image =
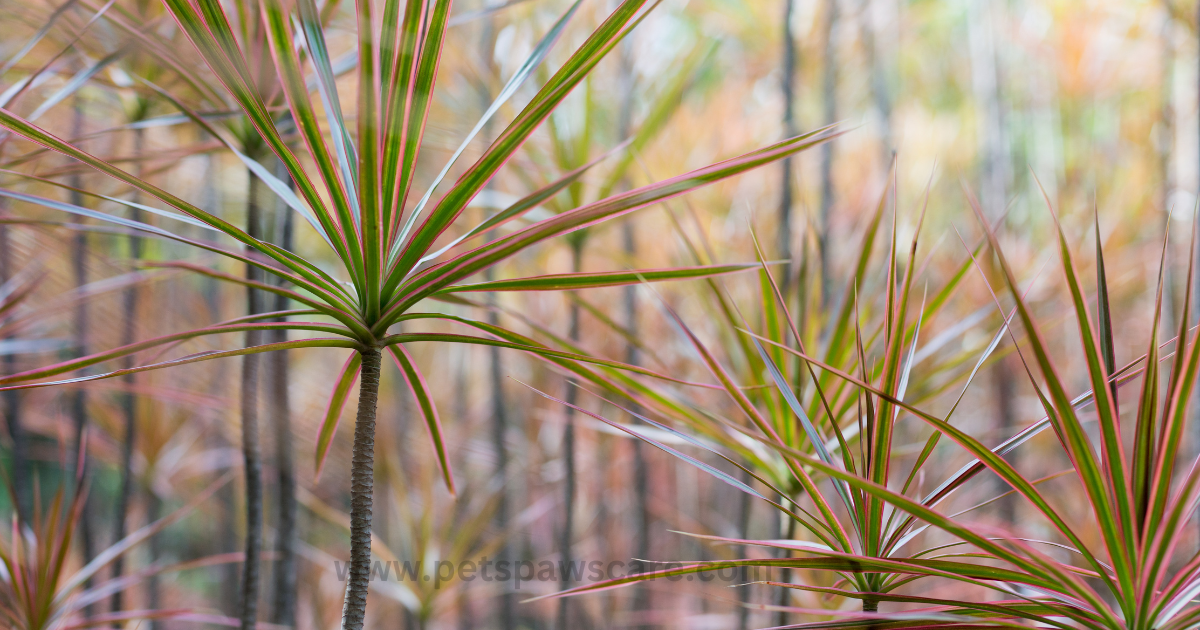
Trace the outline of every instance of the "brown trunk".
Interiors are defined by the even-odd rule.
[[[361,350],[362,360],[359,400],[356,418],[351,477],[351,557],[343,616],[343,630],[362,630],[364,622],[370,570],[373,478],[375,428],[381,364],[381,352],[377,347]]]
[[[574,509],[576,494],[575,434],[575,413],[571,405],[576,404],[577,390],[572,381],[568,381],[565,399],[568,404],[566,411],[566,423],[563,436],[562,449],[565,471],[564,494],[564,519],[563,528],[560,534],[560,590],[570,589],[569,568],[572,559],[572,548]],[[570,630],[570,598],[561,598],[559,602],[556,629],[561,630]],[[569,338],[573,343],[579,340],[579,322],[580,310],[577,302],[570,305]],[[573,248],[573,272],[578,273],[581,268],[583,241],[577,241]]]
[[[240,618],[242,630],[254,630],[257,618],[262,540],[263,512],[261,468],[261,451],[259,441],[258,410],[258,395],[260,354],[243,355],[240,411],[242,424],[242,441],[245,481],[246,523],[245,555],[243,567]],[[258,178],[248,171],[247,210],[247,233],[256,239],[261,236],[259,207],[257,202]],[[247,313],[252,315],[262,312],[259,290],[247,288]],[[245,341],[247,348],[261,344],[261,331],[247,331]],[[247,266],[247,280],[260,281],[262,272],[252,266]]]
[[[121,456],[121,486],[115,518],[114,542],[122,540],[127,534],[127,519],[135,485],[132,475],[132,458],[136,446],[137,412],[133,388],[136,382],[136,375],[128,374],[122,379],[127,389],[121,396],[121,407],[124,420],[124,431]],[[138,297],[138,288],[135,283],[125,290],[123,296],[123,324],[122,345],[132,344],[135,340]],[[129,240],[129,256],[135,267],[142,256],[142,240],[135,231]],[[144,130],[137,129],[134,138],[134,157],[141,156],[144,144]],[[124,556],[118,556],[112,564],[112,575],[114,579],[123,576]],[[118,591],[111,597],[111,611],[116,612],[123,610],[123,591]],[[142,221],[142,211],[134,206],[129,217],[134,221]],[[134,366],[134,356],[130,355],[124,359],[122,367],[127,369]],[[141,174],[139,165],[137,175]]]
[[[270,418],[274,432],[278,488],[277,559],[274,565],[274,579],[271,618],[274,623],[285,626],[294,626],[296,615],[296,546],[298,505],[296,497],[296,486],[292,429],[290,420],[288,352],[277,351],[270,354],[268,360],[268,379]],[[291,250],[293,235],[293,215],[290,209],[281,205],[277,232],[280,237],[277,243],[284,249]],[[269,342],[283,342],[287,341],[287,331],[281,329],[269,332]],[[273,311],[282,311],[288,309],[288,299],[281,295],[275,295]]]

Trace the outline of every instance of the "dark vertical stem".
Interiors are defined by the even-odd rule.
[[[784,108],[782,120],[784,136],[791,137],[797,134],[794,118],[796,60],[796,47],[791,24],[794,7],[794,0],[785,0],[783,20],[783,75],[781,86],[784,103]],[[793,198],[792,159],[788,157],[781,162],[781,198],[779,211],[778,244],[780,259],[790,261],[792,254],[792,214]],[[787,291],[795,271],[795,265],[789,261],[783,280],[783,291]]]
[[[89,459],[86,452],[80,459],[78,451],[84,447],[84,436],[87,425],[87,397],[85,388],[77,388],[68,394],[70,398],[69,409],[74,431],[74,443],[76,451],[70,462],[81,467],[76,473],[77,479],[83,479],[87,475]],[[87,232],[80,230],[73,235],[71,262],[76,289],[82,291],[88,282],[87,267],[87,257],[88,245]],[[89,319],[88,300],[81,296],[75,305],[74,322],[74,349],[76,356],[85,356],[87,352],[88,325]],[[95,556],[92,526],[93,502],[90,496],[84,498],[83,517],[79,525],[79,534],[84,565]],[[78,138],[84,135],[83,124],[84,120],[82,103],[77,96],[74,103],[74,117],[72,137]],[[77,206],[84,206],[83,193],[72,190],[68,201]],[[78,174],[72,174],[70,184],[77,189],[83,189],[82,177]],[[85,620],[93,615],[93,606],[89,604],[83,611]],[[90,578],[84,584],[85,590],[93,584]]]
[[[509,462],[507,442],[508,423],[507,406],[503,386],[503,370],[500,349],[494,346],[489,348],[489,372],[491,392],[492,430],[492,438],[495,455],[495,474],[501,481],[501,488],[498,495],[494,521],[497,528],[505,538],[497,553],[499,562],[504,562],[506,567],[512,562],[512,549],[508,539],[510,513],[508,485],[507,481]],[[502,587],[499,604],[500,610],[499,629],[504,630],[513,630],[515,626],[514,596],[505,583]],[[489,310],[487,315],[488,323],[494,326],[498,325],[498,315],[495,310]],[[494,294],[489,294],[487,298],[489,306],[495,306],[496,298]],[[492,271],[490,267],[487,271],[490,280]]]
[[[488,348],[489,358],[489,374],[492,421],[491,434],[495,456],[495,474],[501,482],[493,523],[504,539],[497,552],[498,562],[510,563],[513,559],[512,547],[508,539],[510,522],[510,494],[507,481],[509,461],[507,438],[509,423],[504,387],[504,373],[500,348],[493,346]],[[480,62],[489,72],[485,79],[479,83],[479,92],[482,109],[486,110],[492,103],[491,76],[495,73],[494,52],[496,35],[493,20],[484,20],[480,41]],[[499,599],[499,630],[516,630],[515,606],[515,595],[503,584]],[[489,309],[486,316],[489,324],[496,327],[499,323],[499,315],[496,309],[497,301],[495,293],[489,293],[485,299]],[[481,141],[486,144],[491,142],[492,124],[490,120],[482,130]],[[485,271],[485,280],[494,279],[494,267],[488,267]],[[489,232],[486,237],[490,242],[495,236],[495,232]]]
[[[820,148],[820,186],[818,244],[819,250],[822,304],[829,305],[831,300],[831,276],[829,250],[830,227],[829,221],[834,195],[832,176],[833,150],[833,143],[824,143]],[[839,11],[838,0],[826,0],[824,21],[822,26],[824,42],[823,93],[822,107],[824,125],[833,124],[837,119],[837,96],[838,72],[835,35]]]
[[[31,493],[25,437],[21,419],[21,398],[19,390],[6,390],[3,395],[7,428],[12,444],[12,458],[11,479],[15,489],[18,519],[23,522],[28,522],[32,508]],[[0,284],[8,281],[13,277],[12,246],[8,226],[0,223]],[[5,374],[17,373],[15,354],[7,354],[4,358]]]
[[[564,491],[564,520],[560,538],[560,591],[570,587],[571,582],[568,568],[573,560],[572,547],[576,493],[575,432],[575,411],[570,405],[576,404],[577,390],[573,381],[568,381],[565,399],[567,403],[562,448],[565,472]],[[573,342],[578,341],[580,336],[579,326],[580,310],[577,303],[571,302],[569,314],[569,339]],[[570,598],[560,598],[558,608],[556,629],[561,630],[569,630]],[[581,272],[583,241],[579,240],[572,243],[572,265],[573,273]]]
[[[121,484],[116,513],[114,542],[122,540],[127,535],[127,520],[135,484],[132,471],[132,461],[136,443],[137,416],[136,399],[133,390],[136,383],[136,374],[128,374],[121,378],[127,390],[120,395],[120,404],[124,421],[124,431],[121,454]],[[131,284],[123,293],[123,318],[122,345],[131,344],[135,341],[139,292],[137,284]],[[134,232],[129,238],[129,256],[135,267],[142,256],[143,239]],[[134,145],[133,152],[136,160],[141,157],[144,146],[144,130],[138,128],[134,133]],[[114,579],[122,577],[124,568],[125,556],[118,556],[112,564],[112,575]],[[117,591],[111,597],[111,611],[117,612],[123,609],[123,591]],[[134,221],[142,221],[142,210],[132,207],[130,217]],[[131,354],[123,359],[122,367],[127,369],[134,366],[134,358]],[[139,177],[142,169],[139,162],[137,169]]]
[[[79,449],[83,448],[83,436],[87,424],[86,407],[86,391],[82,388],[77,388],[70,394],[70,410],[74,432],[74,442],[76,451],[69,462],[74,465],[80,464]],[[71,264],[77,291],[82,291],[88,281],[86,264],[87,242],[87,232],[80,230],[75,232],[72,239]],[[78,357],[86,355],[88,324],[88,301],[81,296],[76,304],[74,316],[74,349]],[[73,113],[72,138],[81,138],[84,134],[84,111],[81,99],[77,96],[74,100]],[[89,519],[83,518],[81,525],[84,529],[81,533],[84,550],[84,563],[88,562],[92,559]],[[72,190],[69,194],[70,203],[81,207],[85,204],[84,195],[78,190]],[[69,178],[70,185],[76,189],[81,189],[83,185],[81,174],[77,170]],[[85,459],[82,463],[83,470],[76,471],[76,477],[82,479],[87,467]]]
[[[740,571],[740,579],[742,586],[738,587],[740,607],[738,611],[738,630],[747,630],[749,626],[749,616],[750,610],[748,606],[751,595],[751,591],[748,567],[742,567]],[[752,508],[751,497],[748,493],[739,492],[738,496],[740,500],[739,511],[739,534],[744,539],[750,539],[751,512]],[[752,480],[748,472],[744,470],[741,476],[742,483],[749,484]],[[739,550],[739,558],[746,558],[747,546],[742,545]]]
[[[259,442],[258,409],[258,398],[260,354],[246,354],[242,362],[240,412],[242,424],[242,444],[245,480],[246,524],[245,554],[242,575],[240,620],[242,630],[254,630],[257,618],[262,541],[263,511],[261,467],[261,450]],[[262,236],[260,210],[258,199],[259,179],[248,171],[246,231],[254,239]],[[262,312],[260,291],[247,287],[247,313],[251,315]],[[246,331],[245,342],[246,347],[261,345],[261,330]],[[249,281],[261,281],[262,271],[247,264],[246,276]]]
[[[634,555],[640,561],[650,557],[649,468],[642,442],[638,440],[632,440],[633,474],[635,524]],[[620,108],[618,114],[618,139],[623,140],[631,135],[635,84],[633,50],[633,40],[631,36],[621,42],[620,48],[618,88],[620,92]],[[628,285],[623,290],[623,309],[627,331],[635,338],[638,333],[638,316],[637,285]],[[637,254],[637,243],[635,226],[631,217],[622,222],[622,247],[627,260],[631,265]],[[633,611],[645,611],[651,609],[651,592],[647,584],[641,583],[635,587]],[[627,343],[625,349],[625,359],[628,364],[636,365],[640,360],[638,347],[633,343]],[[622,189],[629,189],[629,183],[624,176],[619,184]],[[647,627],[639,624],[635,628]]]
[[[355,425],[351,478],[351,556],[343,618],[343,630],[361,630],[364,623],[370,566],[374,450],[376,416],[381,366],[381,354],[379,349],[372,347],[360,351],[362,355],[359,400]]]
[[[276,550],[278,557],[274,565],[274,579],[271,618],[274,623],[285,626],[295,626],[297,599],[296,551],[298,506],[296,495],[296,482],[293,439],[290,414],[288,352],[277,351],[268,355],[268,395],[270,419],[274,432],[276,463],[278,478],[278,514]],[[294,230],[294,214],[286,206],[278,204],[278,245],[286,250],[291,250]],[[269,342],[286,342],[287,330],[279,329],[268,332]],[[274,298],[273,311],[282,311],[288,309],[288,298],[277,294]]]
[[[795,94],[796,48],[791,23],[794,7],[794,0],[785,0],[783,20],[783,75],[781,86],[784,100],[783,125],[785,137],[792,137],[797,133],[793,115]],[[793,203],[792,158],[785,158],[781,164],[782,191],[781,195],[779,227],[779,257],[788,261],[781,289],[786,293],[790,288],[791,281],[796,271],[796,266],[791,260],[791,245],[792,237],[791,212]],[[827,203],[825,162],[822,161],[822,239],[826,231]],[[788,604],[789,589],[780,587],[777,603],[780,607]],[[781,610],[776,613],[775,626],[787,626],[787,613]],[[793,519],[789,523],[788,540],[795,535],[795,523]],[[784,582],[790,581],[791,570],[784,570]],[[827,42],[826,55],[831,54],[832,48]],[[828,108],[829,97],[827,93],[825,102]],[[830,86],[826,77],[826,90]]]

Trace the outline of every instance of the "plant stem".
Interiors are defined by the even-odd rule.
[[[243,568],[240,618],[242,630],[254,630],[257,619],[263,518],[262,486],[258,418],[258,393],[260,354],[246,354],[242,361],[240,413],[242,424],[242,443],[245,480],[246,526],[245,554]],[[257,198],[259,179],[248,171],[247,207],[247,233],[256,239],[261,236],[259,209]],[[261,312],[259,291],[247,287],[247,313],[251,315]],[[261,331],[254,330],[246,332],[245,341],[246,348],[261,344]],[[246,278],[255,281],[261,280],[261,273],[257,268],[247,265]]]
[[[497,529],[506,537],[498,552],[498,561],[509,563],[512,559],[512,550],[508,540],[509,516],[509,495],[507,477],[509,458],[507,444],[508,420],[505,395],[503,388],[503,370],[500,349],[494,346],[489,348],[491,397],[493,419],[492,430],[493,447],[496,455],[495,474],[502,481],[498,494],[494,519]],[[513,630],[515,626],[514,606],[515,598],[508,588],[504,588],[500,596],[500,612],[499,629],[504,630]],[[498,315],[495,310],[490,310],[487,315],[489,325],[498,325]],[[495,306],[496,298],[495,293],[489,293],[487,299],[490,306]],[[492,269],[488,268],[487,277],[492,278]]]
[[[576,498],[575,431],[575,413],[571,406],[576,403],[577,391],[573,381],[569,379],[565,396],[567,404],[562,449],[565,471],[564,494],[564,521],[560,539],[561,567],[559,579],[560,590],[565,590],[570,587],[570,577],[567,569],[572,561],[571,553],[575,502]],[[569,313],[569,340],[577,343],[580,334],[579,325],[580,310],[577,303],[572,302]],[[560,598],[556,626],[559,630],[569,630],[569,598]],[[573,273],[579,273],[581,269],[583,241],[574,241],[572,248],[572,265]]]
[[[351,557],[343,616],[343,630],[361,630],[364,622],[370,570],[374,450],[375,430],[381,363],[380,348],[371,347],[360,351],[362,355],[359,400],[355,425],[351,478]]]
[[[276,463],[278,473],[279,511],[277,527],[277,559],[274,565],[274,584],[271,617],[273,623],[286,626],[294,626],[296,617],[296,541],[298,509],[294,457],[294,445],[290,417],[288,352],[276,351],[268,356],[268,382],[270,410],[270,419],[274,428]],[[294,230],[292,211],[286,207],[280,207],[279,245],[286,250],[291,250]],[[269,333],[269,342],[283,342],[287,340],[287,330],[279,329]],[[273,310],[280,311],[288,309],[287,296],[275,295]]]
[[[137,427],[136,397],[133,392],[136,381],[136,374],[127,374],[122,379],[127,389],[120,397],[122,413],[124,418],[124,431],[121,455],[121,485],[115,521],[114,542],[124,539],[127,533],[127,517],[135,486],[132,470],[133,453],[136,447]],[[136,284],[132,284],[123,292],[123,322],[122,345],[129,345],[135,341],[139,292]],[[142,255],[142,240],[135,231],[129,238],[129,255],[135,268]],[[133,154],[136,158],[142,154],[144,146],[144,130],[136,129],[134,136]],[[125,556],[118,556],[112,564],[112,576],[115,580],[123,575]],[[120,612],[123,608],[123,591],[119,590],[111,596],[111,612]],[[143,221],[142,210],[133,206],[129,217],[134,221]],[[129,354],[122,362],[125,369],[134,367],[134,356]],[[139,161],[138,174],[139,178],[141,169]],[[133,201],[139,201],[136,194]]]

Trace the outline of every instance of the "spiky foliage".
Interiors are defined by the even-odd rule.
[[[331,409],[318,441],[318,458],[322,460],[353,382],[361,378],[352,467],[351,562],[343,627],[362,628],[369,567],[374,425],[382,352],[399,365],[430,429],[448,487],[454,482],[427,384],[404,345],[425,341],[500,344],[575,364],[595,360],[526,343],[497,340],[515,335],[484,323],[421,310],[422,303],[460,291],[550,290],[604,286],[724,273],[741,267],[614,273],[585,273],[463,285],[467,279],[526,248],[794,154],[832,137],[823,129],[668,180],[576,207],[474,248],[466,240],[520,216],[579,177],[585,168],[568,174],[471,229],[457,224],[466,206],[497,173],[545,118],[655,5],[644,0],[624,0],[569,57],[488,148],[435,203],[433,194],[460,155],[461,148],[418,199],[411,192],[450,12],[450,1],[387,1],[380,16],[368,2],[355,6],[357,60],[356,127],[347,126],[320,12],[313,0],[299,0],[294,7],[277,0],[242,5],[232,18],[217,0],[165,0],[164,5],[221,85],[220,91],[189,81],[212,109],[236,107],[285,169],[296,190],[226,140],[222,143],[306,221],[341,263],[345,279],[336,278],[310,258],[258,238],[223,219],[59,137],[11,111],[0,109],[0,125],[35,143],[79,161],[174,209],[156,212],[214,231],[248,248],[245,254],[222,244],[194,240],[157,227],[29,195],[23,200],[108,219],[228,257],[281,278],[287,287],[239,277],[184,263],[176,265],[289,298],[305,308],[262,314],[153,339],[0,379],[0,385],[26,387],[109,377],[216,358],[294,348],[331,347],[353,350],[338,378]],[[278,329],[320,333],[325,336],[199,354],[65,381],[26,383],[198,336]],[[510,80],[484,118],[490,118],[536,68],[578,7],[578,2],[563,15]],[[490,334],[486,336],[388,332],[395,323],[419,319],[454,320]],[[162,96],[213,137],[224,137],[182,98],[137,77],[144,87]],[[306,68],[314,73],[325,121],[320,121],[304,76]],[[124,15],[120,22],[147,48],[162,48]],[[270,59],[254,55],[253,36],[269,43]],[[291,117],[285,128],[273,111],[283,104]],[[300,153],[288,143],[293,130],[304,150]],[[464,149],[482,125],[482,120],[464,142]],[[311,321],[271,321],[286,317]],[[179,59],[168,49],[165,60]]]
[[[131,533],[99,553],[82,567],[75,567],[71,553],[82,518],[87,488],[81,488],[68,500],[65,488],[59,488],[45,509],[37,498],[28,526],[21,524],[14,515],[9,535],[0,539],[0,614],[7,627],[22,630],[53,630],[125,623],[130,621],[176,617],[187,614],[186,610],[128,610],[83,618],[79,613],[92,605],[160,573],[232,561],[227,557],[209,557],[172,566],[156,565],[131,575],[90,583],[103,570],[148,539],[185,516],[227,482],[231,475],[225,475],[176,511]]]
[[[1049,347],[996,236],[977,209],[1015,308],[1006,314],[1002,335],[1016,318],[1026,333],[1027,349],[1020,355],[1046,416],[994,449],[950,422],[952,412],[939,417],[905,401],[902,388],[835,368],[799,349],[791,353],[853,387],[860,396],[875,400],[874,422],[883,422],[882,409],[899,410],[925,422],[935,431],[930,443],[945,435],[976,459],[921,500],[908,495],[911,477],[898,489],[851,466],[852,462],[789,447],[769,436],[752,436],[781,455],[791,469],[807,476],[809,470],[828,476],[836,492],[824,494],[814,485],[808,496],[824,516],[836,501],[845,501],[856,532],[887,524],[882,550],[844,546],[842,532],[796,505],[776,505],[801,523],[814,522],[817,541],[793,544],[757,540],[757,544],[786,547],[802,554],[802,558],[704,563],[655,574],[662,577],[743,565],[816,569],[838,574],[853,589],[790,584],[786,586],[864,600],[863,613],[789,626],[799,628],[869,626],[882,628],[1005,627],[1034,623],[1057,628],[1172,630],[1193,627],[1200,618],[1200,606],[1193,601],[1200,588],[1200,559],[1182,546],[1192,535],[1192,516],[1200,502],[1200,460],[1181,455],[1189,402],[1200,368],[1200,339],[1189,333],[1186,300],[1171,354],[1164,356],[1157,330],[1160,324],[1166,254],[1165,242],[1146,353],[1118,370],[1103,253],[1097,245],[1096,318],[1090,312],[1086,290],[1062,227],[1054,234],[1091,389],[1073,398],[1055,365]],[[966,521],[961,514],[947,515],[936,509],[943,498],[974,473],[986,469],[1000,477],[1051,527],[1055,537],[1046,540]],[[1074,478],[1089,509],[1087,514],[1069,515],[1039,486],[1048,479],[1030,479],[1002,457],[1008,450],[1049,427],[1072,468],[1064,473]],[[917,579],[938,579],[973,585],[994,597],[950,599],[892,591]],[[950,535],[953,542],[917,552],[890,553],[932,526]],[[1119,388],[1142,377],[1131,425],[1122,426],[1118,403]],[[575,589],[567,594],[610,588],[645,578],[634,577]],[[878,613],[867,601],[905,606],[902,613]],[[891,517],[872,525],[872,504]],[[1085,406],[1092,406],[1097,429],[1088,429]],[[1165,374],[1159,365],[1173,356],[1173,367]],[[1056,547],[1070,555],[1051,554]]]

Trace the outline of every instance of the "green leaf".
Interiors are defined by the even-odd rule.
[[[403,375],[415,400],[420,408],[429,431],[448,490],[453,495],[457,494],[450,461],[445,444],[443,433],[436,408],[424,378],[406,349],[400,343],[388,346],[391,356]]]
[[[316,443],[315,462],[315,479],[319,479],[331,444],[340,420],[341,415],[350,393],[361,372],[361,353],[355,352],[348,357],[341,370],[332,392]]]
[[[416,205],[396,239],[398,245],[407,238],[416,220],[440,184],[458,159],[497,111],[511,98],[525,81],[542,62],[584,0],[576,0],[534,47],[531,53],[515,71],[477,123],[467,135],[435,178]]]
[[[413,304],[536,243],[599,223],[773,162],[830,140],[838,134],[828,134],[829,128],[823,128],[768,147],[673,178],[595,202],[541,221],[511,235],[498,239],[449,261],[417,273],[400,290],[396,300],[386,312],[383,321],[387,324]]]
[[[758,264],[745,263],[737,264],[650,270],[640,270],[609,272],[552,274],[527,278],[493,281],[449,287],[438,292],[440,294],[468,292],[521,291],[549,291],[570,290],[617,286],[661,281],[703,278],[739,272],[757,268]]]
[[[441,234],[455,221],[467,204],[486,184],[550,113],[591,70],[647,13],[633,19],[646,0],[625,0],[568,60],[472,167],[467,170],[407,241],[397,238],[389,255],[390,271],[383,291],[388,296],[404,280]]]

